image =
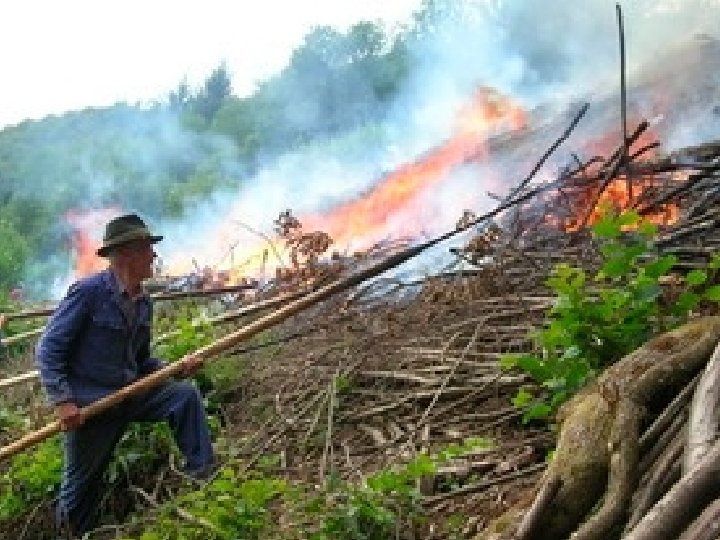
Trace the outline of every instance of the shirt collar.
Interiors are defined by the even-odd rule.
[[[145,299],[147,296],[145,290],[141,287],[140,293],[133,297],[126,289],[119,278],[115,274],[111,269],[107,269],[110,276],[110,281],[111,287],[114,293],[116,293],[119,297],[123,298],[134,299],[132,300]]]

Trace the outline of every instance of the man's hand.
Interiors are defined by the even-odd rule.
[[[84,423],[85,419],[84,415],[74,402],[64,402],[56,405],[56,412],[60,422],[61,426],[64,431],[71,431],[77,429]]]
[[[182,360],[182,369],[179,374],[183,377],[190,377],[194,375],[202,366],[204,362],[203,358],[191,355]]]

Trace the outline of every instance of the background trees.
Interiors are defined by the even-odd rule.
[[[376,22],[360,22],[343,33],[329,27],[315,27],[294,52],[286,68],[260,84],[252,95],[241,97],[232,95],[232,80],[224,62],[218,65],[197,90],[183,80],[167,95],[167,100],[147,107],[120,103],[110,107],[87,109],[20,124],[0,130],[0,232],[0,288],[12,287],[32,268],[33,279],[49,279],[63,261],[69,265],[68,229],[62,218],[68,211],[112,207],[141,212],[152,220],[182,215],[186,208],[222,188],[234,187],[250,178],[263,163],[288,151],[361,128],[384,118],[411,70],[407,40],[417,40],[427,26],[421,12],[410,27],[392,33]],[[49,260],[57,261],[52,265],[40,264]]]

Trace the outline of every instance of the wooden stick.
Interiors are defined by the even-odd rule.
[[[448,234],[397,254],[365,270],[330,284],[314,292],[302,297],[200,349],[183,357],[179,360],[144,377],[82,408],[85,418],[95,416],[120,403],[129,397],[149,390],[182,373],[186,362],[195,359],[206,361],[235,346],[241,342],[267,329],[301,311],[328,298],[336,293],[354,286],[410,259],[449,235]],[[0,449],[0,462],[43,441],[59,432],[61,427],[57,420],[36,431],[31,433]]]
[[[34,337],[41,334],[45,327],[42,327],[34,329],[28,331],[0,339],[0,346],[6,347],[29,338]]]
[[[627,116],[626,111],[627,100],[626,99],[626,73],[625,50],[624,28],[622,10],[620,4],[616,2],[616,7],[619,35],[620,59],[620,87],[621,109],[621,128],[623,135],[622,153],[620,159],[621,166],[627,165],[628,149]],[[632,177],[626,169],[627,185],[627,193],[628,201],[632,203]]]
[[[39,378],[39,373],[36,369],[32,371],[15,376],[6,379],[0,380],[0,390],[18,385],[27,382],[35,381]]]

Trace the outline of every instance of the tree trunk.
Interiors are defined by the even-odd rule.
[[[720,345],[718,345],[705,369],[695,392],[690,410],[688,425],[688,435],[686,449],[683,461],[683,474],[693,469],[710,449],[718,436],[718,428],[720,421]]]
[[[720,476],[720,442],[716,442],[695,468],[688,472],[645,516],[623,540],[674,540],[703,509],[720,494],[720,484],[718,480]]]

